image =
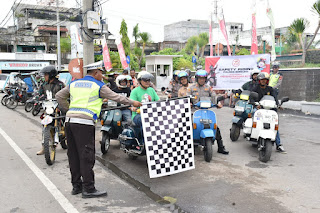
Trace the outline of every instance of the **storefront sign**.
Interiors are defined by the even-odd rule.
[[[46,66],[50,65],[49,62],[29,62],[15,61],[9,62],[0,62],[0,69],[3,70],[39,70]]]

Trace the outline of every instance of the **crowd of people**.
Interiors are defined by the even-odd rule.
[[[143,102],[157,101],[160,99],[153,83],[151,81],[154,76],[146,71],[140,71],[136,77],[135,69],[125,70],[120,74],[115,72],[105,76],[103,67],[91,64],[86,66],[87,70],[87,74],[84,78],[75,80],[68,87],[63,87],[62,83],[56,79],[57,72],[54,66],[45,67],[42,71],[46,80],[41,90],[50,90],[58,101],[60,110],[66,113],[66,133],[68,144],[68,157],[71,175],[72,189],[72,195],[82,193],[82,197],[87,198],[103,196],[107,195],[107,191],[98,191],[95,187],[93,167],[95,162],[95,125],[100,114],[102,105],[104,101],[111,100],[130,106],[122,109],[123,120],[127,122],[133,122],[140,130],[143,135],[141,117],[138,111]],[[194,104],[198,102],[201,97],[209,97],[212,102],[216,104],[219,109],[225,104],[217,97],[222,96],[225,98],[230,97],[229,106],[234,107],[235,100],[231,91],[225,91],[213,90],[212,83],[214,83],[215,75],[204,70],[200,66],[193,77],[190,69],[174,71],[172,79],[166,91],[169,98],[192,96],[191,103]],[[262,73],[258,70],[254,70],[251,74],[251,80],[242,86],[238,91],[247,90],[258,92],[260,98],[264,95],[268,94],[274,96],[276,100],[283,76],[278,72],[280,66],[274,63],[273,72],[270,78],[266,73]],[[216,136],[218,148],[218,153],[225,154],[230,153],[225,149],[219,127],[218,127]],[[276,142],[278,151],[285,152],[280,142],[280,137],[278,132]],[[40,155],[43,154],[43,148],[36,154]],[[209,78],[214,79],[208,83]]]

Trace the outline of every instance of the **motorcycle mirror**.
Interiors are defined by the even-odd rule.
[[[161,90],[162,92],[165,91],[165,87],[162,87]]]
[[[284,97],[281,99],[281,103],[288,102],[289,101],[289,97]]]

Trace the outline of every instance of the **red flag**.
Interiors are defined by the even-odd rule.
[[[128,65],[126,61],[126,57],[122,42],[121,43],[121,39],[120,41],[117,45],[118,50],[119,54],[123,69],[129,68],[128,67]]]
[[[254,12],[252,15],[252,38],[251,53],[252,55],[257,54],[258,54],[258,46],[257,41],[256,26],[256,15]]]
[[[228,55],[230,56],[231,55],[231,51],[228,38],[226,27],[224,18],[223,14],[222,10],[219,18],[220,31],[221,30],[227,42]]]
[[[112,69],[112,63],[110,57],[110,56],[109,52],[108,47],[106,42],[105,45],[103,49],[103,59],[104,65],[106,70],[109,71]]]

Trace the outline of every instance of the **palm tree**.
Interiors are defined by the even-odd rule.
[[[290,26],[289,29],[291,33],[296,35],[299,39],[300,43],[301,46],[303,51],[302,60],[302,64],[304,67],[305,62],[306,52],[306,47],[303,42],[303,34],[305,30],[308,26],[309,25],[309,21],[303,18],[298,18],[293,21]]]
[[[193,36],[189,38],[185,47],[186,52],[194,54],[195,50],[195,48],[197,44],[198,37],[197,36]]]
[[[320,0],[319,0],[313,4],[311,11],[315,14],[317,15],[319,20],[318,25],[313,36],[311,40],[306,48],[306,50],[308,50],[310,46],[313,42],[320,28]]]
[[[204,55],[205,46],[207,45],[209,41],[209,37],[208,33],[204,32],[204,33],[199,34],[197,42],[199,46],[200,50],[201,48],[200,57],[201,57],[205,56]]]
[[[140,39],[140,43],[142,43],[142,51],[141,56],[139,62],[140,65],[142,60],[142,59],[144,55],[145,47],[147,44],[151,43],[151,35],[149,33],[145,32],[141,32],[140,34],[139,32],[139,36],[141,40]]]
[[[137,41],[139,37],[139,33],[138,22],[133,29],[133,33],[132,36],[134,37],[135,41],[135,48],[137,45]]]

